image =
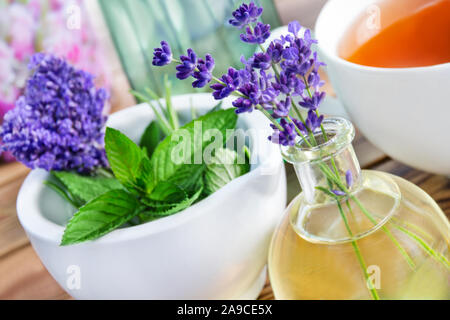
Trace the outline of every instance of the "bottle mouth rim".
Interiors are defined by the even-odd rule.
[[[337,154],[350,144],[351,144],[355,136],[355,130],[353,124],[347,119],[340,117],[326,117],[322,123],[324,129],[327,136],[327,140],[315,146],[309,147],[304,138],[299,137],[295,146],[280,146],[282,157],[288,162],[293,164],[305,162],[323,161],[332,156]],[[324,141],[322,129],[320,128],[314,132],[314,136],[323,139]]]

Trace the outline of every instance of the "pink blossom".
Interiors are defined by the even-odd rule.
[[[25,8],[24,6],[17,3],[14,3],[9,6],[10,24],[9,29],[10,45],[14,52],[15,57],[19,60],[22,61],[30,56],[34,51],[34,37],[36,28],[32,13]]]

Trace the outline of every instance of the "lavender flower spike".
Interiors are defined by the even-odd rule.
[[[255,53],[252,58],[249,59],[249,62],[252,68],[258,69],[265,70],[269,69],[271,66],[271,58],[268,54],[260,52],[261,53]]]
[[[294,35],[297,39],[298,34],[302,27],[298,21],[293,21],[288,24],[288,31]]]
[[[237,99],[232,103],[233,105],[236,109],[236,114],[238,114],[248,112],[252,112],[253,110],[253,105],[251,101],[247,99],[240,97]]]
[[[279,43],[275,42],[271,42],[268,48],[267,49],[267,53],[270,57],[272,60],[272,62],[276,64],[280,62],[282,58],[282,53],[284,49],[283,45]]]
[[[280,144],[284,146],[294,146],[297,135],[294,124],[289,122],[283,118],[282,120],[281,118],[280,124],[283,129],[283,131],[279,130],[274,124],[270,126],[274,129],[274,133],[269,138],[269,140],[275,143]]]
[[[214,90],[213,95],[216,100],[220,100],[227,97],[240,86],[241,82],[241,78],[238,71],[231,67],[230,67],[227,74],[224,74],[220,80],[224,83],[214,83],[209,87]]]
[[[187,79],[189,77],[194,73],[195,69],[197,66],[197,56],[193,49],[189,48],[187,51],[187,55],[186,56],[182,55],[181,54],[180,59],[182,63],[180,65],[176,66],[177,74],[176,72],[176,77],[181,80]]]
[[[325,97],[325,92],[315,92],[312,97],[308,97],[304,99],[304,101],[298,103],[301,105],[301,106],[308,109],[313,110],[317,109]]]
[[[191,84],[195,88],[203,88],[206,84],[210,82],[212,78],[212,71],[214,68],[215,64],[214,60],[210,54],[206,54],[205,60],[201,59],[198,60],[198,64],[197,67],[198,71],[193,72],[193,78],[198,79]]]
[[[41,168],[46,170],[67,171],[76,171],[82,173],[88,173],[99,167],[104,167],[108,165],[103,145],[104,137],[103,131],[106,120],[103,110],[108,95],[104,89],[95,89],[92,74],[74,68],[65,61],[51,55],[37,54],[32,59],[30,66],[34,69],[32,75],[27,81],[24,95],[17,100],[15,108],[7,113],[0,131],[0,138],[3,142],[2,151],[8,150],[20,161],[30,168]]]
[[[346,194],[345,192],[338,190],[331,190],[331,192],[337,196],[345,196]]]
[[[240,35],[241,40],[248,43],[259,44],[261,44],[265,42],[270,36],[270,25],[268,24],[264,24],[260,22],[258,22],[254,28],[253,30],[249,27],[246,28],[246,33]]]
[[[154,50],[154,54],[152,64],[156,66],[163,66],[171,63],[172,61],[172,54],[171,49],[169,45],[166,41],[161,41],[161,48],[155,48]]]
[[[346,175],[346,179],[347,187],[350,188],[353,184],[353,176],[351,170],[347,170]]]
[[[261,15],[263,11],[263,7],[257,7],[254,2],[249,3],[251,4],[243,4],[236,10],[232,13],[233,17],[233,18],[229,20],[230,24],[236,27],[241,28],[249,24],[249,23],[256,22],[257,20]]]
[[[285,101],[281,101],[277,103],[276,104],[276,108],[274,108],[273,113],[273,117],[277,119],[279,118],[283,118],[288,116],[290,111],[291,103],[291,98],[289,97],[287,97]]]
[[[321,125],[324,117],[322,114],[319,118],[317,115],[315,111],[314,110],[310,110],[308,113],[307,119],[306,119],[305,123],[311,132],[315,132],[316,129],[320,128]]]

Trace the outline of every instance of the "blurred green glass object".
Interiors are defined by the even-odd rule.
[[[241,42],[239,36],[241,30],[235,28],[228,24],[232,11],[245,1],[239,0],[98,0],[123,67],[134,90],[143,91],[146,86],[162,95],[163,90],[163,78],[165,73],[169,73],[172,81],[175,75],[166,68],[152,67],[153,48],[159,46],[160,40],[167,40],[171,46],[175,56],[185,53],[186,48],[193,48],[201,57],[210,52],[216,60],[215,75],[221,75],[227,71],[228,66],[240,67],[240,60],[241,54],[248,58],[255,50],[255,46]],[[270,23],[273,29],[281,24],[272,0],[255,0],[256,3],[264,7],[264,12],[262,18],[265,23]],[[192,87],[189,81],[173,81],[173,94],[192,92]]]

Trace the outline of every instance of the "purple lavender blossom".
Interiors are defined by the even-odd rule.
[[[283,58],[287,60],[291,60],[295,61],[299,59],[299,51],[297,47],[293,46],[288,46],[290,47],[285,48],[282,53],[282,58]]]
[[[176,77],[181,80],[187,79],[189,77],[193,74],[197,65],[198,59],[197,61],[197,56],[193,49],[189,48],[187,51],[187,55],[182,55],[181,54],[180,59],[182,63],[177,66],[176,65],[177,74],[176,72]]]
[[[263,7],[257,7],[254,2],[249,3],[251,4],[243,4],[236,10],[232,13],[232,14],[234,18],[230,19],[229,22],[232,25],[236,27],[241,28],[249,24],[249,23],[256,22],[261,15],[263,11]]]
[[[305,124],[308,129],[312,132],[315,132],[321,125],[324,117],[323,115],[319,116],[318,117],[315,111],[311,109],[308,113],[307,119],[305,120]]]
[[[288,116],[290,111],[291,103],[291,99],[292,98],[288,97],[283,101],[277,102],[276,104],[276,108],[273,109],[273,117],[277,119],[279,118],[283,118]]]
[[[239,88],[239,90],[243,95],[247,97],[250,102],[255,105],[259,104],[261,96],[261,92],[257,83],[248,82],[250,83],[246,83]]]
[[[297,38],[298,34],[302,27],[298,21],[293,21],[288,24],[288,31],[291,33]]]
[[[307,82],[308,80],[308,85],[318,91],[320,87],[322,87],[325,83],[325,82],[321,80],[319,73],[317,71],[313,71],[308,75]]]
[[[230,67],[227,74],[224,74],[220,80],[224,83],[215,83],[210,86],[214,91],[213,95],[216,100],[220,100],[227,97],[240,86],[241,82],[241,77],[239,72],[235,69]]]
[[[345,196],[346,194],[345,192],[338,190],[331,190],[331,192],[337,196]]]
[[[302,95],[304,90],[306,87],[305,83],[299,78],[294,74],[285,75],[287,74],[283,70],[280,74],[280,77],[276,79],[276,82],[272,84],[273,87],[278,90],[285,94]]]
[[[152,64],[156,66],[163,66],[171,63],[172,59],[172,54],[171,49],[169,45],[166,41],[161,41],[161,48],[155,48],[154,50],[154,54]]]
[[[280,120],[280,124],[283,129],[283,131],[279,130],[280,129],[276,126],[272,124],[271,126],[274,130],[274,133],[268,139],[273,142],[285,146],[294,146],[297,135],[294,124],[289,122],[285,119],[284,118]]]
[[[272,61],[272,63],[276,64],[280,62],[282,58],[282,54],[284,50],[284,48],[282,44],[272,41],[267,49],[267,54],[268,54]]]
[[[281,35],[279,39],[275,39],[274,42],[283,46],[287,43],[292,43],[294,41],[294,37],[291,37],[293,36],[289,34],[287,35]]]
[[[280,91],[273,87],[272,83],[271,82],[272,75],[268,74],[263,70],[261,70],[260,75],[257,81],[259,90],[260,92],[260,96],[258,102],[260,104],[264,106],[265,108],[268,104],[270,109],[271,107],[272,109],[272,104],[274,104],[276,99],[280,93]]]
[[[272,84],[274,88],[275,88],[285,94],[290,94],[292,90],[291,85],[290,77],[286,76],[287,75],[283,72],[281,72],[280,77],[277,78],[275,83]]]
[[[317,73],[320,67],[325,66],[326,66],[326,63],[323,62],[318,60],[318,56],[317,52],[314,52],[313,55],[312,62],[314,62],[314,66],[313,71]]]
[[[292,75],[297,75],[302,77],[306,75],[311,68],[312,66],[311,61],[306,59],[302,56],[300,56],[296,59],[286,59],[280,63],[283,70],[286,74],[288,76]]]
[[[233,105],[236,109],[236,114],[238,114],[248,112],[252,112],[253,110],[253,106],[252,102],[248,99],[241,97],[240,97],[237,99],[232,103]]]
[[[348,189],[349,187],[350,189],[353,184],[353,176],[351,170],[347,170],[346,175],[346,182]]]
[[[318,42],[317,40],[312,38],[311,31],[310,29],[306,29],[303,36],[303,40],[305,44],[307,47],[311,47],[312,44],[317,44]]]
[[[260,22],[259,21],[253,29],[249,27],[246,28],[246,33],[241,34],[240,36],[241,40],[247,43],[260,44],[264,43],[269,37],[270,35],[270,25],[268,24],[264,24]]]
[[[107,160],[103,146],[104,142],[104,134],[103,130],[106,120],[103,109],[109,94],[103,89],[96,89],[94,84],[92,75],[84,71],[75,69],[65,61],[51,55],[37,54],[32,58],[29,66],[33,69],[33,73],[26,83],[25,94],[17,100],[16,107],[5,115],[4,122],[0,130],[0,137],[3,142],[2,151],[9,150],[20,161],[30,168],[41,168],[47,170],[89,172],[99,167],[107,167]]]
[[[325,97],[325,92],[320,92],[316,91],[313,95],[312,97],[307,97],[302,100],[304,101],[299,102],[300,105],[305,108],[314,110],[317,109]]]
[[[304,135],[307,135],[308,134],[308,130],[303,123],[299,120],[294,118],[293,121],[298,130]]]
[[[249,59],[249,62],[252,68],[258,69],[265,70],[269,69],[271,66],[271,57],[267,54],[260,52],[262,53],[255,53],[252,58]]]
[[[198,71],[193,72],[193,78],[198,79],[191,84],[195,88],[203,88],[206,84],[210,82],[212,78],[212,71],[214,68],[215,63],[214,60],[210,54],[206,54],[205,59],[206,60],[200,59],[198,61],[197,69]]]

